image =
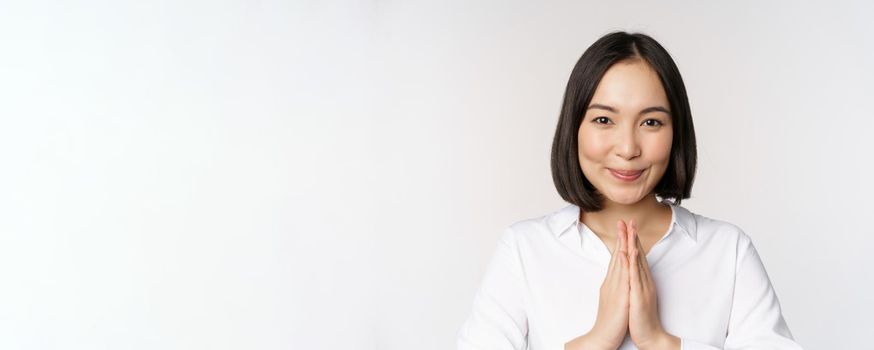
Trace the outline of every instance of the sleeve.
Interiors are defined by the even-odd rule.
[[[723,349],[729,350],[740,349],[774,349],[799,350],[803,348],[796,342],[783,317],[778,298],[758,253],[750,238],[742,232],[738,244],[738,256],[736,268],[734,293],[725,343]],[[719,348],[709,344],[681,338],[681,350],[711,350]]]
[[[457,333],[457,350],[526,350],[528,339],[528,324],[525,306],[525,281],[522,271],[520,258],[511,228],[506,228],[503,233],[487,267],[481,284],[474,298],[470,314]]]

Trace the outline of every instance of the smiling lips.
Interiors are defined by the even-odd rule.
[[[612,175],[618,179],[625,182],[630,182],[634,181],[639,178],[644,170],[617,170],[608,168]]]

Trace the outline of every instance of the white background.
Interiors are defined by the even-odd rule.
[[[552,187],[548,155],[563,93],[573,64],[590,44],[611,30],[643,31],[660,41],[673,56],[684,77],[692,109],[701,159],[692,197],[683,204],[695,213],[735,223],[753,238],[778,293],[788,325],[801,345],[813,349],[855,348],[870,343],[872,304],[872,179],[874,68],[874,6],[869,2],[740,2],[719,6],[691,1],[567,3],[439,1],[286,2],[282,1],[0,1],[0,349],[451,349],[501,230],[515,221],[543,215],[565,205]]]

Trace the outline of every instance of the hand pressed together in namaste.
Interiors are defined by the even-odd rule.
[[[658,302],[655,285],[651,275],[643,247],[637,234],[637,228],[632,220],[627,224],[621,220],[617,222],[618,235],[605,279],[600,289],[599,307],[596,321],[591,331],[566,344],[566,349],[615,349],[621,345],[627,332],[638,349],[680,349],[680,339],[668,333],[662,328],[658,312]]]

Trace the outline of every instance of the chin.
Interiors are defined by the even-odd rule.
[[[640,201],[642,197],[636,195],[626,194],[620,194],[614,195],[607,196],[607,198],[616,203],[626,205],[634,204]]]
[[[629,200],[614,200],[615,203],[625,205],[631,205],[636,203],[639,202],[640,199],[633,199]]]

